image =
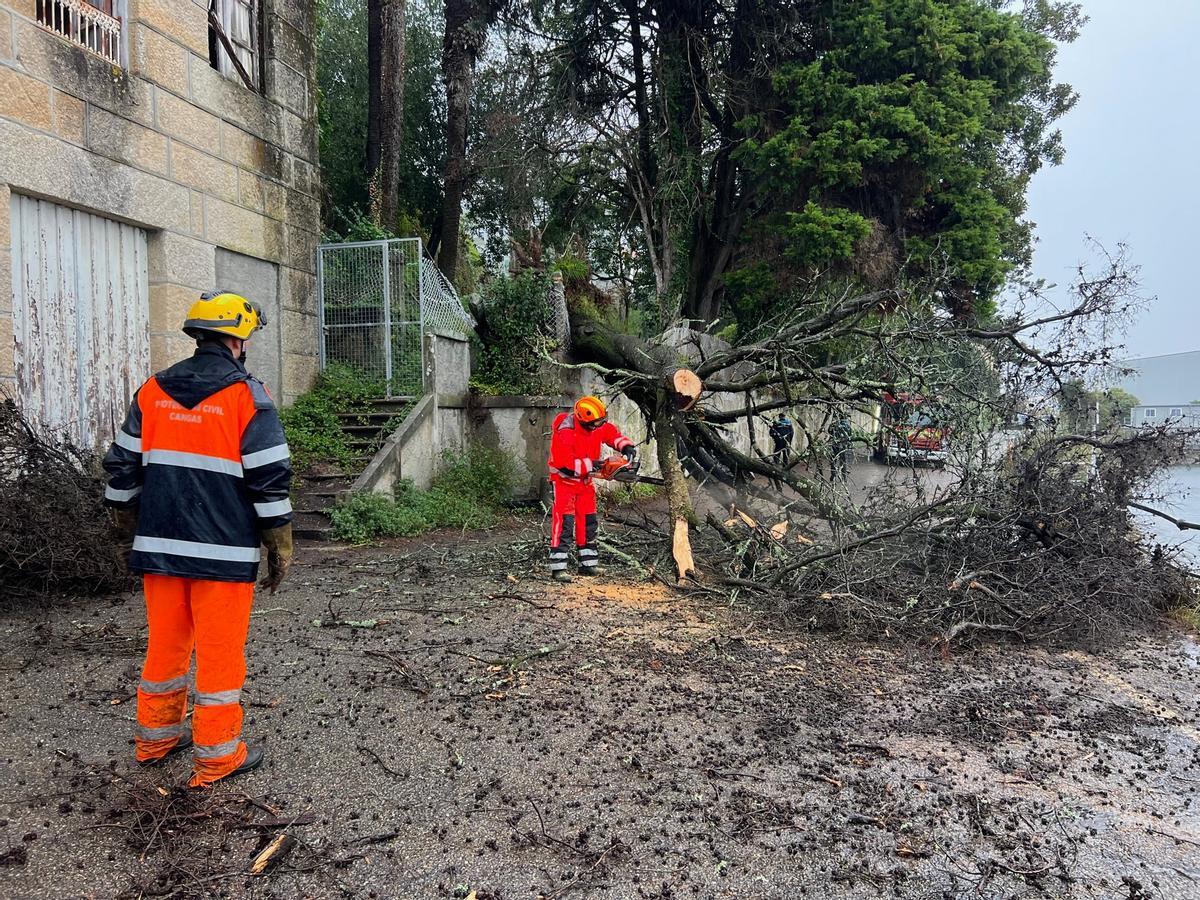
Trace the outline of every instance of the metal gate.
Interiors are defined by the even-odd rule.
[[[321,337],[320,362],[322,370],[331,365],[344,365],[377,382],[382,397],[420,396],[424,388],[424,333],[469,334],[475,325],[453,288],[424,254],[420,238],[320,245],[317,250],[317,270]]]
[[[108,443],[124,418],[133,394],[149,373],[147,234],[142,229],[48,201],[12,194],[11,207],[15,359],[20,404],[27,418],[43,430],[69,439],[78,446],[95,447]]]

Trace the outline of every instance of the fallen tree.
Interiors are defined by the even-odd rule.
[[[637,403],[649,425],[668,486],[669,546],[677,580],[699,582],[703,589],[746,590],[797,620],[871,632],[912,629],[935,632],[947,641],[988,630],[1032,638],[1103,621],[1126,621],[1176,602],[1190,590],[1184,577],[1135,533],[1129,507],[1142,505],[1153,475],[1180,458],[1187,435],[1159,430],[1135,433],[1105,428],[1093,434],[1060,433],[1051,428],[1017,434],[1007,427],[1018,410],[1055,399],[1062,383],[1103,372],[1114,350],[1091,335],[1127,315],[1137,299],[1134,279],[1118,256],[1098,276],[1080,272],[1071,307],[1043,312],[1045,299],[1036,288],[1017,300],[1007,316],[957,317],[937,310],[937,287],[927,282],[889,291],[815,296],[759,331],[757,338],[704,356],[696,339],[689,354],[670,341],[638,339],[597,318],[590,303],[571,307],[575,364],[591,367]],[[938,480],[895,467],[871,491],[854,495],[820,468],[829,451],[818,434],[788,464],[722,429],[773,410],[814,409],[834,414],[871,409],[884,391],[909,391],[941,400],[955,456]],[[680,370],[704,389],[695,404],[672,387]]]

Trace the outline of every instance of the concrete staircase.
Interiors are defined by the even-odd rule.
[[[415,396],[373,400],[369,409],[361,412],[344,412],[338,414],[348,444],[354,452],[351,465],[345,471],[329,466],[299,476],[297,485],[293,492],[293,528],[297,538],[322,541],[331,539],[332,527],[329,512],[349,491],[357,478],[395,427],[399,417],[416,401]]]

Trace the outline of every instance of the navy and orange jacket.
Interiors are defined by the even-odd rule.
[[[550,451],[548,462],[552,479],[571,478],[590,482],[593,470],[599,467],[602,446],[606,444],[621,453],[634,443],[622,434],[618,428],[609,421],[591,431],[576,423],[573,413],[561,413],[553,421]]]
[[[260,532],[291,522],[290,490],[292,475],[289,450],[276,408],[262,383],[252,377],[223,344],[204,342],[193,356],[150,378],[136,393],[126,419],[103,463],[110,476],[104,499],[108,506],[138,508],[137,527],[130,559],[130,571],[208,580],[250,582],[256,580],[260,555]]]

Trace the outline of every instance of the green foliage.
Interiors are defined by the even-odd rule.
[[[636,505],[649,500],[657,496],[660,490],[659,486],[647,483],[639,482],[635,483],[619,483],[611,490],[603,492],[598,495],[602,508],[622,508]]]
[[[434,480],[433,487],[448,494],[472,498],[492,508],[497,508],[511,498],[516,476],[511,458],[501,450],[489,448],[479,444],[471,444],[462,455],[448,453],[445,457],[446,464],[442,471]]]
[[[317,37],[319,146],[324,194],[323,210],[326,229],[344,233],[347,227],[343,220],[369,209],[368,173],[366,167],[368,93],[367,18],[364,0],[319,0]],[[420,223],[433,223],[441,198],[440,176],[444,166],[445,96],[440,77],[442,26],[441,4],[435,0],[408,2],[406,12],[403,146],[401,154],[401,194],[408,208],[397,223],[384,223],[388,230],[402,237],[425,233]]]
[[[555,264],[555,269],[561,273],[565,279],[588,279],[591,273],[590,267],[587,261],[569,254],[565,254],[558,257]]]
[[[345,210],[341,209],[334,210],[325,232],[322,236],[323,241],[330,243],[375,241],[391,239],[400,236],[379,225],[363,210],[357,207],[351,207]]]
[[[323,184],[329,208],[366,208],[368,200],[365,175],[368,89],[368,71],[366,51],[366,9],[362,0],[319,0],[318,11],[317,54],[319,149]]]
[[[348,444],[338,412],[366,412],[372,399],[385,396],[382,382],[367,378],[353,368],[333,363],[320,374],[312,390],[302,395],[290,406],[281,410],[280,415],[295,466],[302,471],[319,462],[326,462],[348,469],[353,463],[355,452]]]
[[[553,334],[552,311],[547,299],[551,286],[549,278],[544,274],[528,270],[513,278],[496,278],[485,287],[479,310],[477,332],[480,344],[471,385],[484,393],[496,395],[545,393],[553,387],[545,376],[539,345]]]
[[[737,344],[739,328],[737,322],[730,322],[716,332],[714,336],[719,339],[731,344]]]
[[[393,498],[380,494],[366,493],[354,494],[336,506],[331,513],[336,538],[357,544],[388,536],[411,536],[446,527],[463,529],[488,527],[496,523],[502,504],[511,497],[514,475],[511,461],[500,451],[473,444],[463,455],[446,454],[446,467],[434,480],[429,491],[418,491],[407,480],[400,483]]]
[[[858,243],[872,231],[869,221],[862,215],[843,208],[825,207],[809,201],[801,212],[786,212],[780,232],[786,241],[786,253],[789,260],[798,266],[812,268],[834,261],[850,260]]]
[[[1030,231],[1020,220],[1028,178],[1043,164],[1061,159],[1060,139],[1049,125],[1072,106],[1075,95],[1049,78],[1056,49],[1046,31],[1061,35],[1071,21],[1067,10],[1054,8],[1055,22],[1044,22],[976,0],[865,0],[852,4],[816,4],[813,31],[821,45],[815,59],[789,61],[777,69],[773,83],[774,100],[783,115],[749,116],[742,122],[749,138],[739,152],[770,212],[747,235],[776,249],[791,268],[812,272],[852,261],[875,221],[891,237],[895,257],[913,259],[915,271],[951,271],[956,310],[986,311],[1009,271],[1030,258]],[[728,279],[744,310],[779,303],[778,279],[767,281],[753,271]],[[774,241],[764,234],[764,224],[773,230]]]
[[[1103,431],[1128,423],[1132,408],[1139,404],[1138,398],[1123,389],[1090,390],[1079,380],[1064,382],[1058,397],[1062,423],[1069,432],[1086,433],[1092,431],[1093,409],[1099,403],[1099,428]]]

